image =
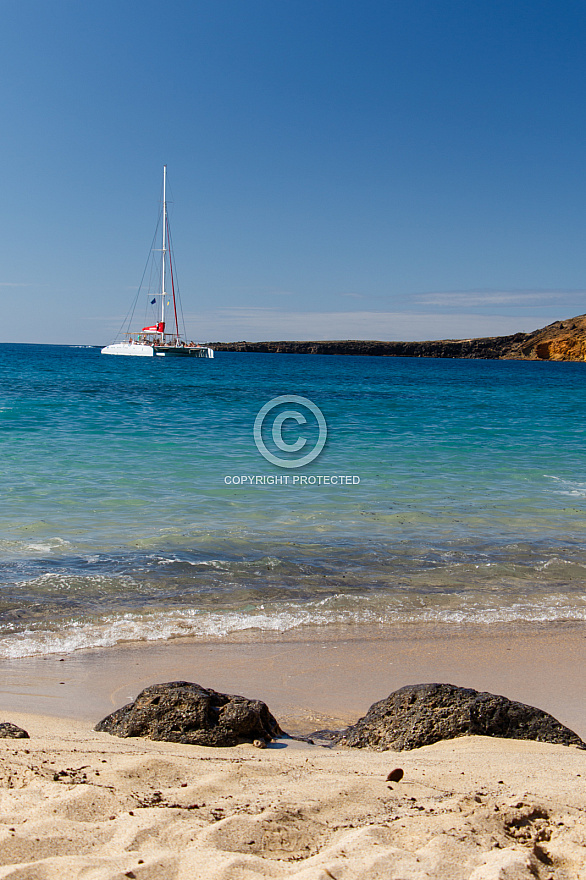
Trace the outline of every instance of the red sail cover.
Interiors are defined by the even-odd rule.
[[[165,326],[165,322],[158,322],[156,325],[144,327],[143,326],[142,331],[151,332],[156,332],[163,333]]]

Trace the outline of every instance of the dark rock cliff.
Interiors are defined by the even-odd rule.
[[[419,357],[577,361],[586,361],[586,314],[570,319],[559,321],[528,334],[520,333],[507,336],[456,340],[438,340],[415,342],[395,342],[352,340],[330,341],[287,341],[208,343],[217,351],[226,351],[270,353],[343,355],[402,357]]]

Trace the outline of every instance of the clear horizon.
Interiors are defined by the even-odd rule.
[[[470,4],[464,0],[395,2],[376,0],[299,0],[291,5],[266,0],[180,1],[167,5],[162,19],[159,3],[106,0],[97,7],[63,0],[7,0],[3,5],[3,112],[0,294],[4,297],[1,341],[103,345],[114,339],[138,286],[156,222],[163,163],[169,167],[171,224],[188,336],[204,341],[342,339],[414,340],[492,336],[532,330],[586,312],[585,213],[583,82],[585,78],[586,7],[576,2]]]

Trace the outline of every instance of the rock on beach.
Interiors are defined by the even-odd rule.
[[[122,737],[139,737],[194,745],[227,747],[257,740],[265,742],[283,734],[276,720],[264,702],[235,695],[223,694],[191,682],[177,681],[153,685],[143,690],[133,702],[117,710],[99,722],[94,729]]]
[[[372,705],[365,716],[343,731],[320,731],[310,735],[317,740],[326,739],[336,744],[358,748],[373,748],[379,750],[408,750],[458,737],[475,735],[507,738],[576,746],[586,750],[586,745],[577,735],[546,712],[502,696],[447,684],[431,683],[406,686],[392,693],[386,698]]]
[[[0,738],[24,738],[28,739],[29,735],[27,731],[10,722],[2,722],[0,725]]]

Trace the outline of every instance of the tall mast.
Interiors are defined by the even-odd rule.
[[[165,285],[166,256],[167,244],[166,236],[167,216],[166,193],[166,178],[167,166],[164,164],[163,177],[163,220],[162,224],[163,228],[162,233],[162,266],[161,299],[161,323],[164,324],[164,317],[165,313],[164,306],[166,294]],[[164,328],[161,334],[161,342],[164,342]]]

